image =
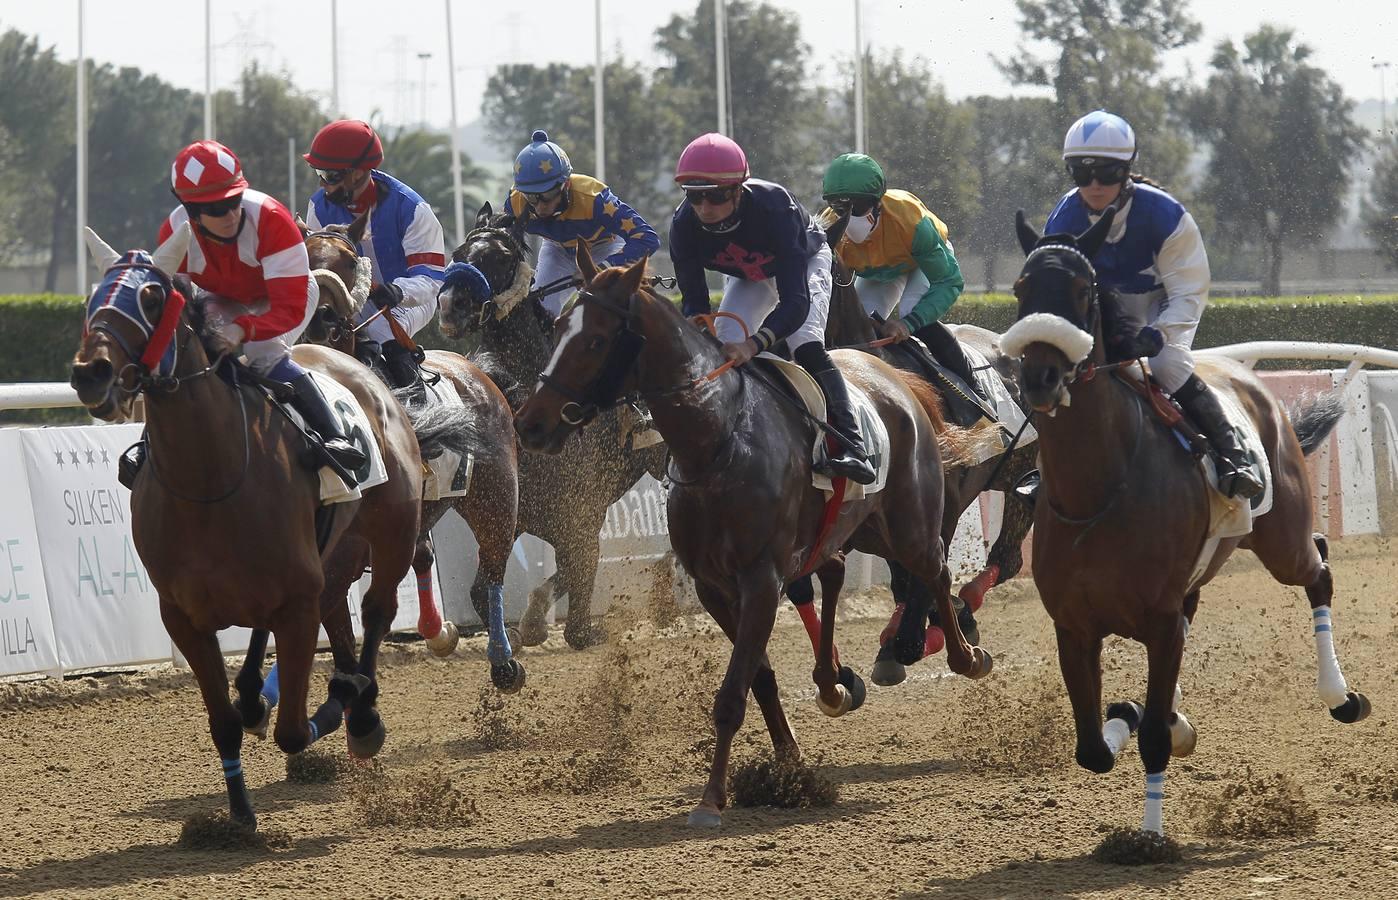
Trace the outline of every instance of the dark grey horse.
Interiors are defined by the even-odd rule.
[[[568,609],[565,637],[570,645],[581,650],[596,638],[589,613],[599,555],[599,536],[608,507],[625,494],[646,473],[662,479],[666,460],[663,444],[633,451],[614,410],[602,414],[558,455],[521,454],[519,462],[519,497],[518,532],[535,535],[554,547],[558,572],[532,594],[520,627],[523,644],[532,645],[544,641],[546,613],[556,599],[567,595]],[[441,294],[439,320],[442,333],[454,338],[471,332],[479,337],[479,347],[470,359],[497,383],[515,410],[526,400],[551,354],[553,322],[529,284],[532,274],[523,234],[512,216],[494,215],[488,202],[480,209],[475,227],[453,254],[453,261],[475,265],[488,284],[452,284]]]

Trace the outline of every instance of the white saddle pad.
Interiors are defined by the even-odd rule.
[[[978,463],[997,455],[1006,449],[1016,433],[1020,434],[1016,447],[1027,445],[1037,440],[1037,433],[1031,424],[1026,424],[1027,417],[989,361],[979,350],[961,341],[961,348],[967,357],[979,388],[984,396],[989,397],[998,417],[1001,429],[999,450],[992,446],[982,450]]]
[[[847,381],[846,385],[855,414],[858,418],[871,465],[876,469],[876,481],[866,486],[848,480],[845,493],[845,501],[859,499],[882,490],[887,480],[889,460],[889,440],[886,428],[868,396],[855,385]],[[827,411],[823,393],[813,377],[800,365],[764,352],[758,357],[772,363],[794,388],[811,414],[821,421],[826,421]],[[812,462],[819,462],[825,458],[825,433],[818,430],[812,449]],[[812,470],[812,485],[827,493],[834,493],[830,477]]]
[[[1254,461],[1252,471],[1264,484],[1264,492],[1250,502],[1244,499],[1226,497],[1220,491],[1215,463],[1211,454],[1206,454],[1200,462],[1209,485],[1210,511],[1210,522],[1208,535],[1190,578],[1190,590],[1196,587],[1222,539],[1243,536],[1251,532],[1254,519],[1270,511],[1273,504],[1273,484],[1268,457],[1255,424],[1230,393],[1215,390],[1216,395],[1227,419],[1234,428],[1241,444],[1251,455]]]
[[[386,466],[369,420],[352,392],[331,377],[311,369],[312,376],[341,423],[342,431],[369,459],[355,474],[359,479],[359,485],[351,489],[329,466],[320,468],[320,493],[322,505],[360,499],[363,490],[382,484],[387,480]]]
[[[434,459],[423,462],[423,500],[430,501],[462,496],[469,492],[474,466],[474,456],[468,453],[464,458],[453,450],[447,449]],[[428,402],[439,403],[454,407],[465,407],[459,394],[445,378],[435,385],[426,384]]]

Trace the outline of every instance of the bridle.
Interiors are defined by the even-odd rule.
[[[620,318],[621,326],[613,339],[602,368],[592,380],[580,390],[568,386],[547,371],[540,373],[539,382],[564,397],[567,401],[560,410],[560,419],[568,425],[580,427],[592,421],[600,412],[618,407],[632,398],[621,396],[621,387],[627,375],[636,362],[646,343],[646,337],[632,328],[632,299],[623,305],[585,290],[578,294],[577,303],[593,305]],[[634,399],[644,399],[638,393]]]

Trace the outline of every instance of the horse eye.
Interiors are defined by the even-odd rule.
[[[591,338],[586,346],[589,351],[594,351],[601,350],[607,343],[606,339],[600,336]]]

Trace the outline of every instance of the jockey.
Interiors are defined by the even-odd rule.
[[[291,359],[290,350],[316,311],[319,289],[310,275],[307,252],[300,231],[290,211],[272,197],[249,188],[236,155],[219,142],[203,140],[181,149],[171,168],[172,191],[180,202],[159,228],[158,244],[188,221],[194,237],[177,271],[209,295],[203,301],[207,325],[230,351],[241,344],[248,366],[256,373],[288,384],[294,389],[293,403],[323,442],[326,449],[346,471],[358,469],[365,461],[364,453],[345,437],[340,423],[308,371]]]
[[[878,316],[881,334],[900,342],[915,334],[929,349],[937,362],[959,377],[971,391],[978,391],[970,364],[950,330],[939,321],[962,293],[964,281],[948,235],[948,227],[909,191],[886,189],[885,175],[877,162],[865,154],[847,153],[836,158],[824,173],[822,193],[831,210],[822,218],[832,232],[838,222],[846,223],[834,250],[839,260],[856,275],[854,286],[867,313]],[[963,402],[947,404],[956,424],[969,426],[981,419],[981,410]]]
[[[1253,498],[1265,489],[1249,468],[1251,461],[1226,418],[1215,393],[1195,373],[1191,346],[1207,301],[1211,280],[1209,264],[1200,232],[1190,213],[1171,195],[1130,170],[1138,154],[1135,133],[1123,118],[1098,109],[1075,121],[1065,137],[1062,154],[1067,171],[1077,187],[1063,196],[1047,219],[1046,233],[1081,234],[1112,205],[1118,211],[1106,241],[1092,260],[1103,302],[1103,319],[1109,356],[1126,359],[1150,355],[1152,375],[1182,406],[1214,446],[1221,491],[1229,497]]]
[[[772,182],[750,179],[746,156],[737,143],[722,135],[711,132],[693,140],[679,157],[675,177],[686,195],[674,214],[670,234],[670,252],[687,317],[711,312],[705,269],[726,274],[720,310],[739,316],[752,336],[746,340],[732,319],[719,319],[716,327],[725,357],[740,365],[785,339],[794,359],[814,377],[827,399],[829,423],[849,441],[840,444],[827,463],[831,472],[867,485],[875,481],[843,377],[823,345],[831,288],[831,253],[822,228],[787,189]]]
[[[558,317],[565,299],[573,293],[572,285],[556,285],[562,279],[579,278],[575,250],[580,241],[587,245],[597,267],[624,266],[651,255],[660,247],[658,233],[603,183],[589,176],[573,172],[567,153],[539,129],[515,159],[513,186],[507,197],[505,207],[523,226],[525,232],[542,237],[533,283],[536,289],[558,287],[540,300],[553,317]]]
[[[446,260],[444,232],[430,205],[408,186],[377,169],[384,157],[381,139],[367,122],[346,119],[329,123],[316,134],[304,158],[315,171],[321,185],[308,202],[305,222],[313,232],[329,225],[347,225],[369,209],[362,253],[372,261],[374,286],[357,319],[364,323],[382,308],[386,311],[364,327],[356,346],[356,356],[372,369],[380,360],[389,385],[398,388],[413,386],[422,392],[417,361],[410,350],[396,339],[389,317],[410,337],[422,329],[435,315]]]

